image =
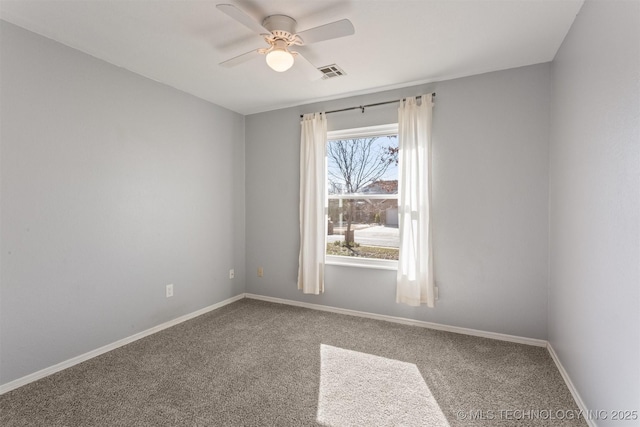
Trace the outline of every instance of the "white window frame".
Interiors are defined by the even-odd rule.
[[[331,140],[350,139],[354,139],[375,136],[383,136],[398,135],[398,123],[372,126],[331,131],[327,131],[327,145]],[[398,270],[398,260],[389,260],[331,255],[326,255],[325,264],[351,267],[375,269],[390,270]],[[364,198],[375,199],[373,198],[397,199],[399,195],[377,195],[367,194]],[[346,196],[340,195],[330,195],[326,194],[327,199],[325,205],[328,206],[328,200],[333,199],[347,198],[354,199],[353,195]],[[328,182],[328,170],[325,170],[325,182]]]

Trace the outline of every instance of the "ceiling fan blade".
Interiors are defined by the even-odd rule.
[[[235,20],[258,34],[270,34],[270,31],[265,28],[257,21],[242,10],[233,5],[229,4],[218,4],[216,7],[221,11],[229,16]]]
[[[353,25],[347,18],[342,20],[336,21],[331,23],[316,27],[300,32],[297,35],[301,38],[305,45],[318,42],[351,35],[355,34],[355,30]]]
[[[220,63],[219,65],[228,68],[233,67],[240,64],[251,60],[256,58],[260,56],[257,49],[250,51],[232,58]]]
[[[318,70],[316,66],[311,63],[300,51],[300,49],[295,49],[297,50],[296,61],[300,70],[304,73],[307,78],[312,81],[321,80],[324,74]]]

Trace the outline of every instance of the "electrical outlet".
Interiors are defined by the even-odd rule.
[[[166,298],[172,297],[173,295],[174,290],[173,289],[174,284],[170,284],[166,285]]]
[[[258,267],[257,272],[258,277],[263,277],[263,267]]]
[[[229,279],[233,279],[235,276],[235,274],[234,269],[230,269],[229,272]]]

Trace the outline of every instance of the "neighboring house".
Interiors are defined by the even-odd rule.
[[[397,200],[397,196],[392,199],[365,199],[361,202],[365,205],[359,211],[367,215],[368,222],[383,224],[386,226],[398,226],[398,217]],[[398,191],[398,180],[380,180],[370,184],[363,189],[362,193],[375,194],[390,194],[397,195]]]
[[[364,187],[362,193],[377,194],[398,194],[398,180],[378,180]]]

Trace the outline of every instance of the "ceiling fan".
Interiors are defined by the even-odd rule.
[[[270,68],[279,72],[284,72],[293,66],[295,57],[305,64],[305,71],[309,72],[311,78],[320,78],[323,74],[301,54],[301,47],[314,43],[346,36],[353,35],[355,30],[352,24],[348,19],[344,19],[302,31],[296,33],[296,21],[291,17],[284,15],[269,15],[260,23],[255,20],[242,10],[232,4],[217,4],[218,9],[256,33],[262,36],[269,46],[264,48],[255,49],[218,64],[224,67],[232,67],[252,59],[260,55],[266,55],[266,61]],[[290,50],[291,46],[298,46],[296,51]]]

